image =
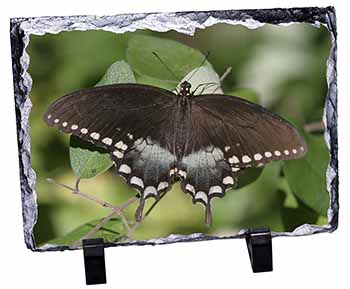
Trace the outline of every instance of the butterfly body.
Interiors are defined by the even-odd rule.
[[[205,206],[206,224],[211,222],[210,204],[213,197],[223,197],[227,189],[236,185],[236,177],[240,170],[250,167],[258,167],[274,160],[284,160],[300,158],[306,153],[307,148],[303,139],[294,127],[278,116],[257,105],[236,97],[220,94],[193,95],[190,82],[185,81],[180,84],[180,90],[175,93],[156,87],[138,84],[119,84],[86,89],[66,95],[54,102],[48,109],[44,118],[48,126],[55,126],[65,133],[70,133],[104,148],[109,151],[120,175],[124,177],[129,185],[140,191],[140,204],[136,213],[137,222],[141,220],[145,200],[150,197],[159,198],[161,194],[171,189],[173,183],[180,179],[183,191],[190,194],[194,203],[199,202]]]

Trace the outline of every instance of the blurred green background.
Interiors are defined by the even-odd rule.
[[[72,91],[94,86],[101,78],[111,64],[118,60],[127,60],[130,41],[135,35],[151,35],[167,39],[172,39],[205,53],[211,51],[209,61],[220,76],[230,66],[233,70],[225,79],[223,85],[225,93],[239,96],[255,101],[294,123],[304,134],[310,150],[304,159],[285,162],[277,162],[266,166],[262,171],[249,173],[253,181],[237,190],[229,190],[223,199],[215,198],[212,203],[213,225],[209,228],[204,225],[203,207],[199,204],[193,206],[190,195],[182,193],[178,184],[169,192],[135,233],[135,238],[146,239],[166,236],[172,233],[185,234],[196,232],[224,235],[236,233],[240,229],[249,227],[268,226],[275,231],[290,231],[304,223],[327,224],[328,194],[326,190],[326,178],[325,174],[329,159],[322,133],[302,130],[312,123],[321,124],[325,97],[327,92],[326,77],[326,62],[330,47],[330,41],[326,28],[319,28],[306,24],[294,24],[286,27],[269,25],[253,30],[244,27],[220,24],[202,30],[198,28],[194,36],[188,36],[173,31],[165,33],[146,31],[118,34],[103,31],[63,32],[56,35],[31,36],[27,51],[30,57],[29,72],[33,80],[33,87],[30,95],[33,105],[30,117],[32,165],[37,174],[36,188],[38,197],[39,215],[34,235],[39,246],[55,238],[64,236],[82,224],[107,216],[109,211],[46,181],[49,177],[66,184],[74,185],[75,177],[69,163],[69,136],[45,125],[43,116],[49,104],[61,96]],[[114,204],[119,204],[135,194],[111,168],[107,173],[82,181],[80,189]],[[134,71],[138,83],[162,85],[156,78],[146,78]],[[136,204],[127,209],[127,216],[132,220]]]

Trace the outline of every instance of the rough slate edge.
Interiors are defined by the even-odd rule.
[[[31,166],[30,154],[29,116],[31,108],[31,102],[29,95],[32,85],[32,80],[27,71],[29,64],[29,57],[25,50],[29,43],[30,34],[41,35],[48,33],[58,33],[63,31],[86,30],[103,30],[118,33],[140,29],[148,29],[161,32],[172,30],[182,33],[193,35],[196,28],[204,28],[219,23],[240,24],[252,29],[260,27],[266,23],[280,25],[286,25],[301,22],[309,23],[318,27],[323,24],[328,30],[332,44],[327,64],[327,74],[328,92],[326,99],[324,114],[324,122],[326,127],[325,138],[331,157],[327,172],[327,189],[330,194],[330,206],[328,212],[328,225],[320,226],[305,224],[297,228],[292,232],[273,232],[272,236],[299,236],[317,233],[334,231],[338,225],[338,149],[337,126],[337,95],[336,62],[337,58],[336,33],[336,22],[335,9],[331,7],[322,8],[312,7],[306,8],[243,10],[196,12],[128,14],[113,16],[87,16],[53,17],[15,18],[11,19],[11,39],[14,85],[19,153],[20,173],[25,243],[29,249],[39,251],[75,249],[74,247],[49,245],[40,248],[36,248],[33,232],[34,226],[37,220],[37,207],[35,187],[36,175]],[[207,240],[241,238],[245,237],[245,230],[241,230],[237,235],[224,237],[210,236],[199,233],[188,235],[171,235],[165,238],[142,241],[135,241],[124,243],[110,243],[105,246],[150,245]]]

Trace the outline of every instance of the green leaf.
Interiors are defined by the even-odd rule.
[[[250,184],[257,180],[260,176],[264,168],[262,167],[260,168],[250,168],[243,172],[238,178],[238,183],[236,189],[239,189]]]
[[[318,214],[300,201],[300,200],[296,199],[297,205],[295,208],[289,207],[283,207],[282,212],[282,218],[284,226],[286,231],[292,231],[296,228],[304,224],[314,224],[316,223],[318,218]]]
[[[326,225],[330,222],[328,222],[328,218],[325,216],[319,216],[316,222],[316,225],[320,225],[321,226]]]
[[[137,35],[130,38],[127,49],[126,56],[128,62],[136,73],[144,79],[148,79],[148,83],[152,79],[162,80],[167,85],[171,84],[175,87],[180,79],[184,78],[188,73],[200,65],[205,56],[199,51],[183,44],[179,42],[167,39],[143,35]],[[154,51],[176,76],[171,73],[166,68],[153,53]],[[204,65],[211,66],[208,61],[205,61]]]
[[[70,164],[76,176],[83,179],[86,178],[91,178],[108,170],[113,164],[112,160],[110,158],[110,154],[104,149],[96,146],[91,143],[83,141],[76,136],[72,135],[70,139],[70,149],[69,147]]]
[[[69,148],[70,162],[71,166],[76,176],[82,178],[91,178],[108,170],[113,164],[107,151],[81,139],[72,135],[70,139],[70,150]],[[130,67],[124,60],[118,61],[112,64],[101,79],[96,85],[97,86],[107,85],[119,83],[134,83],[135,79],[134,75]]]
[[[305,139],[308,146],[308,152],[303,159],[286,161],[284,165],[284,172],[291,190],[303,203],[317,212],[321,215],[326,216],[329,205],[329,195],[326,188],[326,172],[329,161],[329,153],[324,140],[323,136],[316,136],[309,134],[305,134]]]
[[[286,196],[285,200],[284,201],[284,207],[289,208],[294,208],[292,209],[298,208],[299,205],[298,200],[294,194],[293,193],[286,178],[284,177],[282,177],[280,182],[279,185],[279,189],[284,192],[285,192]]]
[[[280,176],[281,162],[272,162],[264,167],[260,176],[253,182],[239,189],[235,189],[227,191],[224,199],[218,199],[213,203],[212,210],[215,217],[213,225],[219,230],[223,224],[230,224],[236,228],[247,228],[252,227],[269,226],[274,231],[283,231],[284,229],[281,214],[285,197],[285,193],[278,189],[281,178]],[[238,183],[241,182],[239,178]],[[224,215],[222,212],[226,212]]]
[[[104,75],[101,79],[95,86],[99,86],[115,84],[120,83],[135,83],[136,81],[134,74],[127,62],[123,60],[114,63],[110,66]]]
[[[84,224],[75,229],[62,237],[56,238],[48,242],[49,244],[60,245],[66,245],[68,246],[79,240],[86,235],[95,228],[95,226],[103,219],[97,219],[99,220],[94,220]],[[125,236],[126,233],[123,224],[120,219],[113,218],[102,228],[98,232],[91,237],[94,238],[103,238],[107,242],[115,242]]]

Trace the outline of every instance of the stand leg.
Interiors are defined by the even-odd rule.
[[[246,235],[246,241],[250,258],[252,269],[254,273],[273,271],[272,250],[272,242],[271,233],[268,228],[260,228],[258,229],[249,229]]]
[[[83,239],[83,246],[84,260],[85,268],[86,284],[88,285],[101,284],[105,284],[106,282],[105,255],[104,257],[104,242],[102,238],[96,239]]]

